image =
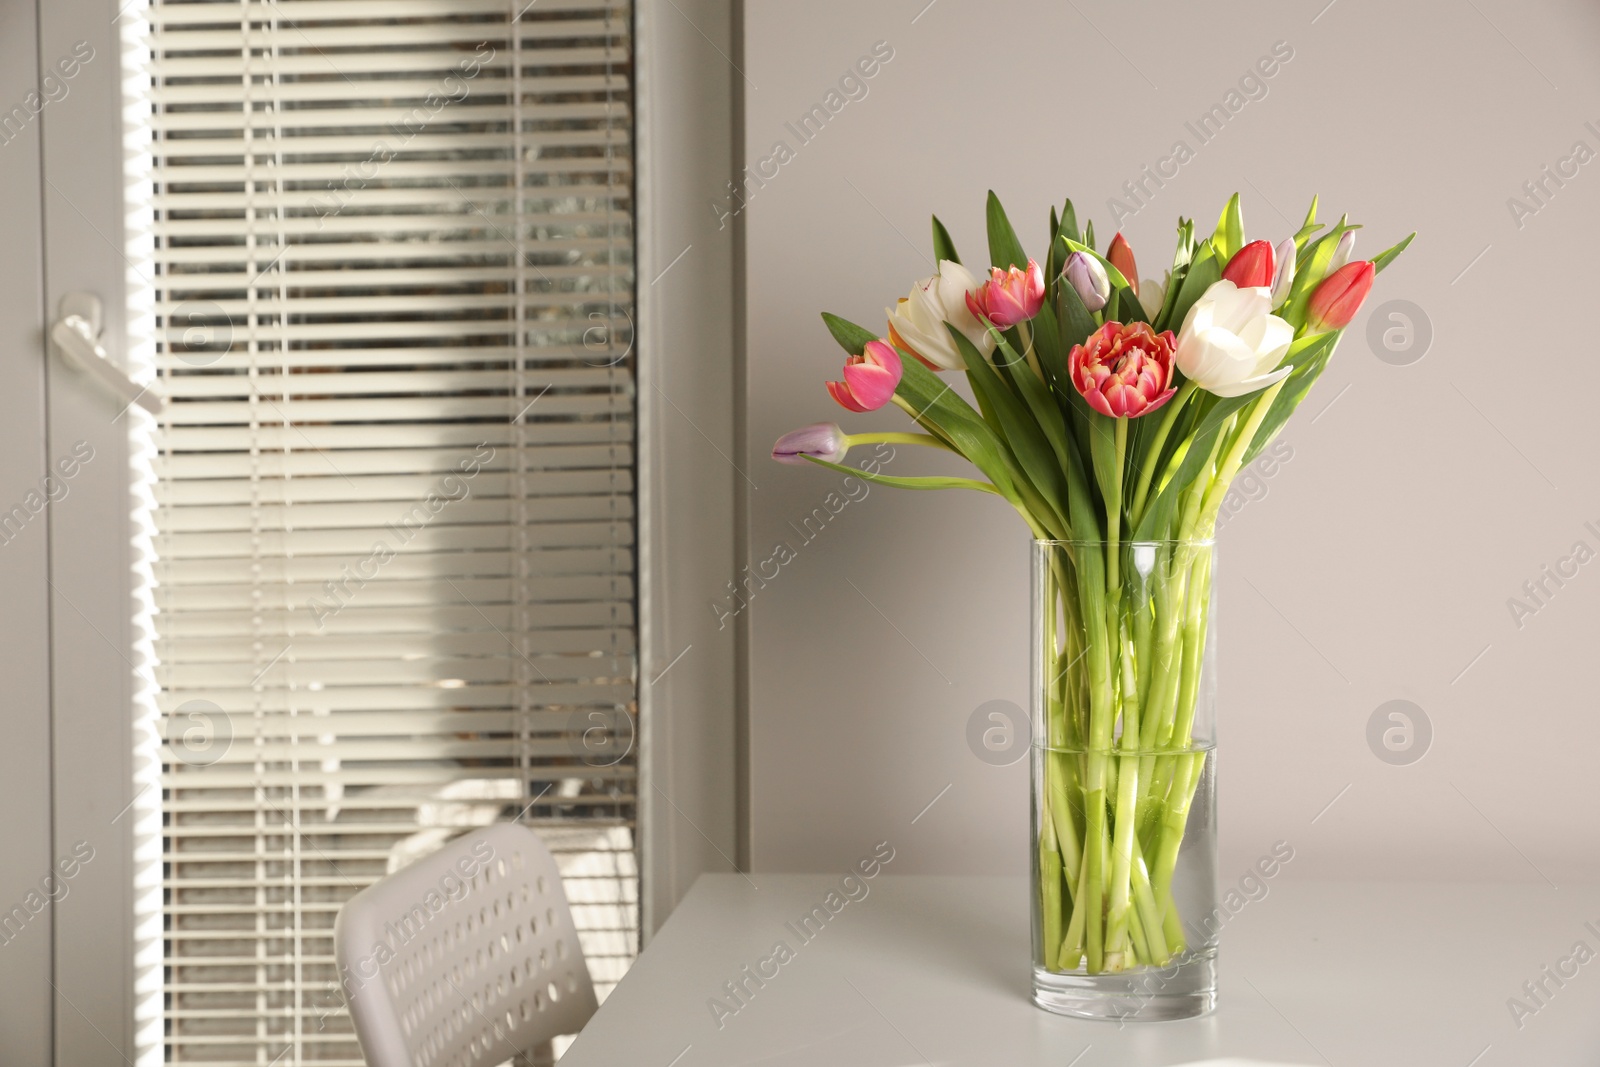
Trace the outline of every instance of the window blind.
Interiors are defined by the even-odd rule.
[[[138,0],[123,12],[129,56],[131,276],[144,294],[148,369],[170,401],[156,420],[131,410],[142,467],[149,787],[140,804],[141,1047],[144,1063],[326,1065],[362,1063],[339,993],[330,932],[343,900],[469,826],[511,818],[536,828],[559,858],[587,960],[603,997],[630,962],[637,945],[634,456],[631,8],[626,0]]]

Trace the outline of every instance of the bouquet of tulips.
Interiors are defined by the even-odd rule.
[[[1228,201],[1213,232],[1197,241],[1193,221],[1179,219],[1175,254],[1163,280],[1139,279],[1133,250],[1119,232],[1100,253],[1090,224],[1080,230],[1071,201],[1052,215],[1044,263],[1027,255],[994,193],[987,202],[988,277],[969,272],[937,216],[931,225],[938,269],[888,311],[887,338],[828,313],[823,320],[847,355],[841,380],[826,383],[832,398],[853,413],[898,405],[921,431],[847,434],[830,422],[787,433],[773,448],[775,460],[814,463],[890,486],[911,489],[967,489],[1000,496],[1018,511],[1037,541],[1059,546],[1043,568],[1042,640],[1036,667],[1036,791],[1037,961],[1049,972],[1099,974],[1167,964],[1188,947],[1171,882],[1206,753],[1192,735],[1209,605],[1210,541],[1219,509],[1235,475],[1273,439],[1316,382],[1378,274],[1406,248],[1411,236],[1369,260],[1352,259],[1356,226],[1344,218],[1327,230],[1317,222],[1315,198],[1300,230],[1277,243],[1246,240],[1238,195]],[[883,441],[923,445],[960,454],[982,477],[911,477],[859,471],[841,464],[851,445]],[[976,408],[939,373],[964,371]]]

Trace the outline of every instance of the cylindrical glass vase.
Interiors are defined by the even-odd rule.
[[[1032,561],[1032,699],[1033,983],[1035,1003],[1052,1012],[1089,1018],[1163,1020],[1197,1016],[1213,1010],[1216,992],[1215,763],[1215,641],[1209,637],[1216,564],[1211,541],[1098,542],[1034,541]]]

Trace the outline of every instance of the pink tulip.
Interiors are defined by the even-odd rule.
[[[1274,281],[1275,269],[1275,254],[1272,246],[1268,241],[1258,240],[1245,245],[1231,259],[1222,273],[1222,278],[1232,281],[1238,288],[1261,287],[1271,287]]]
[[[1069,375],[1075,387],[1095,411],[1110,417],[1136,417],[1153,411],[1167,402],[1177,391],[1170,385],[1173,374],[1174,335],[1170,330],[1157,335],[1146,323],[1136,322],[1125,325],[1113,321],[1105,323],[1082,344],[1072,348],[1068,362]]]
[[[1375,274],[1374,264],[1368,261],[1358,261],[1345,265],[1327,276],[1312,293],[1308,305],[1307,332],[1313,334],[1344,327],[1351,321],[1372,287]]]
[[[826,383],[828,391],[837,402],[850,411],[863,412],[878,410],[890,401],[902,377],[903,369],[900,356],[890,344],[880,339],[866,343],[863,355],[850,355],[843,368],[843,382],[831,381]]]
[[[967,305],[974,315],[1002,329],[1008,329],[1023,321],[1031,319],[1038,314],[1044,300],[1045,284],[1042,269],[1035,260],[1029,259],[1026,270],[1013,266],[1004,271],[997,267],[992,267],[990,279],[974,294],[968,293],[966,297]]]
[[[849,448],[848,439],[839,426],[833,423],[817,423],[789,432],[778,439],[772,450],[773,460],[794,465],[807,465],[807,456],[836,463],[843,459]]]

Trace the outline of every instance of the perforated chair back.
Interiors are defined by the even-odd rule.
[[[561,1034],[577,1033],[598,1007],[557,866],[537,834],[512,823],[499,823],[468,833],[355,895],[342,907],[335,924],[335,951],[344,997],[369,1067],[481,1067],[500,1064]]]

